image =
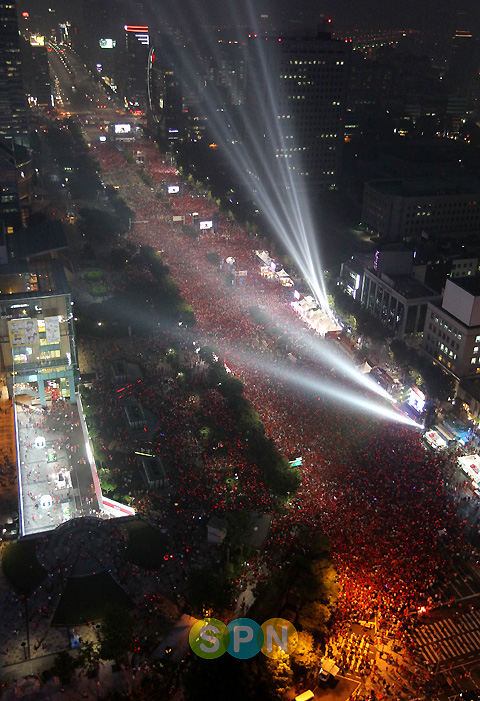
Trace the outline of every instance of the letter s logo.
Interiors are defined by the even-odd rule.
[[[213,644],[210,646],[208,646],[203,643],[200,644],[200,649],[205,652],[212,653],[216,652],[220,646],[220,642],[218,638],[207,633],[212,632],[218,635],[220,631],[216,626],[211,624],[203,627],[199,634],[200,638],[206,642]]]
[[[189,636],[189,641],[191,649],[196,655],[205,659],[216,659],[225,653],[230,643],[230,635],[226,625],[222,621],[212,618],[204,618],[195,622],[190,631]]]

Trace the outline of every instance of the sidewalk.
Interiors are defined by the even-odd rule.
[[[192,627],[197,621],[197,619],[186,614],[182,615],[170,630],[163,640],[161,641],[152,655],[152,659],[163,659],[165,656],[165,651],[171,648],[172,652],[169,656],[170,661],[178,663],[183,659],[190,649],[189,640],[189,634]]]

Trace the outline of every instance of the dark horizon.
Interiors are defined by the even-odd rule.
[[[458,29],[469,30],[476,34],[480,29],[480,7],[477,0],[460,0],[456,3],[446,0],[404,0],[403,4],[392,0],[364,0],[360,3],[355,0],[302,0],[293,4],[288,0],[263,0],[230,4],[220,0],[185,0],[180,4],[171,0],[147,0],[141,1],[127,0],[126,7],[133,23],[146,20],[152,22],[155,15],[158,23],[166,22],[179,28],[186,24],[198,26],[199,19],[203,25],[236,27],[241,23],[252,24],[263,16],[263,24],[273,23],[282,30],[302,26],[315,27],[322,15],[332,18],[332,31],[406,28],[452,34]],[[65,20],[76,21],[78,14],[82,12],[80,5],[74,5],[68,0],[17,0],[19,11],[28,11],[48,15],[50,6],[55,10],[57,23]]]

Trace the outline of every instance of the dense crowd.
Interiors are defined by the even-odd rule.
[[[273,364],[284,360],[285,354],[262,326],[258,326],[248,308],[256,305],[275,315],[278,324],[306,333],[290,306],[291,294],[275,282],[262,279],[255,249],[261,248],[260,242],[220,212],[218,232],[201,231],[195,242],[172,219],[172,214],[213,216],[214,206],[205,198],[197,198],[187,189],[185,196],[171,196],[169,206],[153,198],[136,209],[136,219],[149,221],[135,228],[135,243],[155,247],[171,270],[184,298],[194,307],[197,321],[195,332],[197,342],[224,350],[227,364],[244,382],[245,394],[258,411],[268,433],[288,459],[303,456],[301,489],[293,500],[287,516],[276,518],[271,539],[291,545],[295,525],[307,525],[313,532],[324,531],[331,540],[340,578],[339,616],[368,618],[375,613],[388,621],[409,610],[439,577],[448,577],[449,568],[444,549],[438,549],[439,532],[445,530],[456,539],[458,531],[454,506],[442,481],[448,468],[445,460],[425,449],[416,430],[349,412],[341,405],[310,393],[277,375],[271,375],[255,363],[252,348]],[[296,367],[331,380],[333,369],[300,357]],[[185,498],[197,507],[203,498],[201,484],[190,482],[185,474]],[[163,177],[161,154],[148,147],[147,171]],[[258,508],[268,509],[271,502],[258,475],[252,477],[252,491],[259,490]],[[233,272],[241,270],[249,271],[241,287]],[[208,253],[217,253],[219,265],[208,262]],[[109,157],[107,148],[100,155],[102,167]],[[178,407],[180,426],[186,407]],[[462,541],[452,542],[451,550],[460,549]],[[210,397],[212,411],[218,411],[214,396]],[[337,373],[338,383],[346,381]]]

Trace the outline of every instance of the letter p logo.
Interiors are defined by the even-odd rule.
[[[248,659],[255,656],[259,651],[263,644],[263,633],[259,625],[251,619],[247,618],[240,618],[232,621],[226,626],[230,634],[230,644],[227,651],[234,657],[241,659]]]

